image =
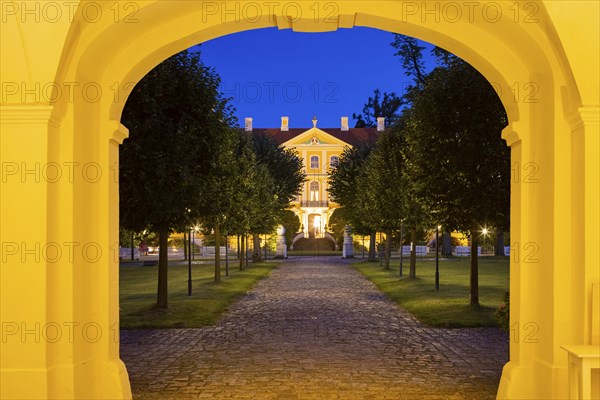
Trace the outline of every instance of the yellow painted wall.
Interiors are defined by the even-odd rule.
[[[23,13],[22,2],[1,1],[0,37],[0,112],[2,175],[0,201],[2,256],[0,271],[0,315],[4,335],[0,355],[1,398],[131,398],[126,368],[119,358],[118,257],[118,146],[129,133],[119,122],[126,97],[141,78],[166,57],[200,42],[240,31],[270,27],[307,32],[317,32],[364,26],[410,35],[441,46],[470,62],[497,88],[511,123],[502,134],[510,147],[515,174],[511,189],[511,244],[523,257],[511,257],[511,324],[521,331],[520,339],[510,343],[510,359],[503,371],[497,398],[544,399],[566,398],[568,389],[567,358],[561,344],[590,344],[592,314],[591,285],[600,280],[599,106],[600,62],[599,2],[590,0],[459,3],[460,17],[444,13],[444,3],[433,3],[441,10],[427,13],[425,2],[392,1],[282,2],[275,7],[247,7],[245,0],[235,4],[247,14],[225,13],[222,2],[148,0],[125,2],[41,2],[34,12]],[[42,328],[72,323],[100,328],[101,335],[93,340],[78,330],[72,342],[65,334],[53,341]],[[530,322],[538,328],[533,341],[524,342],[524,326]],[[63,168],[60,177],[43,175],[40,168]],[[48,14],[47,3],[58,4],[61,14]],[[537,172],[533,181],[523,178],[533,165]],[[496,13],[483,14],[492,7]]]
[[[301,197],[302,201],[308,201],[311,199],[310,194],[310,182],[315,181],[319,182],[319,201],[328,201],[329,197],[327,179],[331,156],[336,156],[340,157],[343,152],[345,147],[351,147],[350,145],[339,140],[329,135],[322,131],[317,131],[316,135],[321,144],[316,145],[306,144],[313,136],[314,129],[312,128],[283,144],[284,147],[295,149],[303,160],[307,181],[304,185]],[[311,168],[311,157],[316,155],[319,159],[318,168]]]
[[[349,145],[341,142],[321,131],[317,136],[322,143],[318,145],[309,145],[303,144],[306,140],[305,133],[283,144],[286,147],[295,149],[303,160],[303,163],[306,174],[306,181],[303,186],[301,197],[301,202],[312,201],[328,202],[328,206],[321,214],[323,231],[325,231],[325,227],[329,225],[329,218],[337,205],[329,200],[329,194],[328,173],[330,169],[330,157],[334,155],[340,157],[345,147],[349,147]],[[292,202],[292,209],[296,209],[296,212],[300,220],[301,226],[306,232],[308,228],[307,215],[311,213],[309,209],[296,202]],[[319,185],[318,200],[313,200],[310,189],[311,182],[317,182]],[[318,168],[311,168],[311,156],[318,156]],[[312,130],[307,132],[312,138]]]

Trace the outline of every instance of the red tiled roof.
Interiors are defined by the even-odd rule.
[[[375,142],[379,135],[379,133],[376,128],[351,128],[347,131],[343,131],[339,128],[317,128],[336,138],[347,143],[353,147],[362,142]],[[310,129],[311,128],[291,128],[287,131],[282,131],[278,128],[254,128],[252,133],[263,133],[272,136],[277,144],[282,144],[297,136],[298,136]]]

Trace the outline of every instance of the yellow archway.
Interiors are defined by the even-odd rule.
[[[245,30],[271,27],[314,33],[362,25],[409,35],[441,46],[470,62],[496,86],[511,120],[503,135],[511,149],[513,168],[511,227],[512,252],[511,269],[511,361],[504,367],[498,398],[558,398],[567,396],[567,357],[560,344],[591,344],[591,284],[599,280],[599,107],[599,61],[598,2],[582,1],[471,2],[357,1],[242,2],[162,1],[95,2],[87,1],[34,3],[2,1],[1,69],[2,245],[1,292],[2,344],[1,361],[2,398],[131,398],[127,372],[119,358],[118,317],[118,146],[128,133],[119,121],[124,102],[135,83],[162,60],[199,42]]]

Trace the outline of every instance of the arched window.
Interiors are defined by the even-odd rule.
[[[319,193],[319,183],[315,181],[314,181],[310,183],[310,201],[318,201],[320,200]]]
[[[310,159],[310,168],[313,169],[318,169],[319,167],[319,157],[317,156],[311,156]]]
[[[339,163],[339,157],[335,155],[330,157],[330,167],[332,168],[336,167]]]

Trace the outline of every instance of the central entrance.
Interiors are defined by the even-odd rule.
[[[322,236],[322,218],[320,214],[318,214],[312,213],[314,214],[309,214],[308,219],[309,238],[321,238]]]

